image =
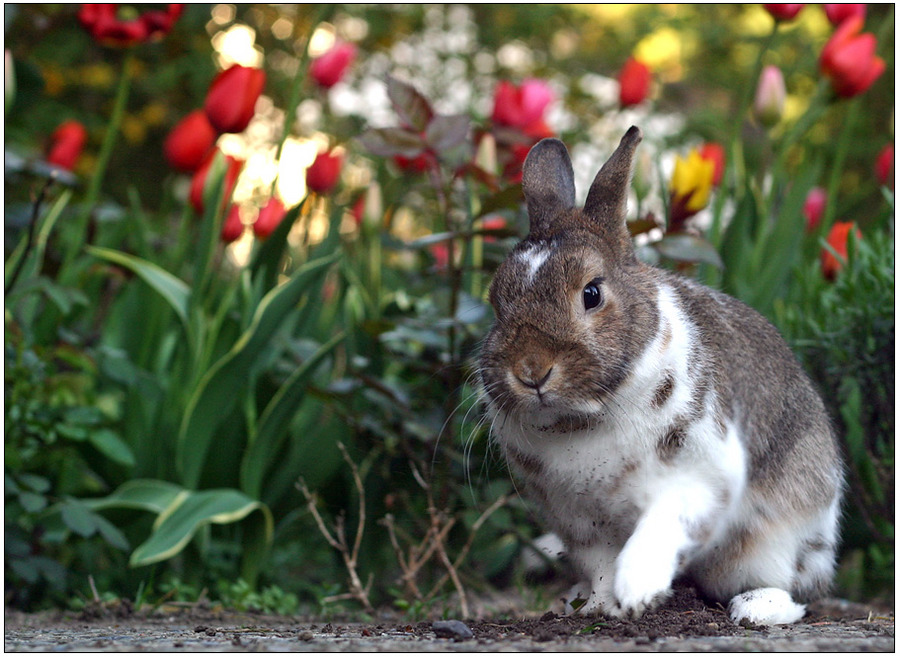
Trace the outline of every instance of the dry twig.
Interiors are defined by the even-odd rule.
[[[332,531],[328,528],[316,505],[316,498],[308,489],[302,477],[297,481],[297,487],[305,497],[307,506],[315,521],[320,532],[331,546],[340,552],[350,579],[350,589],[349,593],[326,597],[323,602],[331,602],[344,599],[357,599],[368,612],[374,610],[368,598],[372,580],[372,576],[364,587],[357,571],[359,553],[366,520],[365,490],[357,467],[350,457],[344,445],[339,442],[338,447],[351,470],[355,487],[358,494],[359,518],[352,547],[348,544],[343,515],[339,516],[334,522]]]

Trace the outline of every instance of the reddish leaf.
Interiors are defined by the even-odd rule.
[[[468,117],[464,115],[440,116],[434,117],[428,124],[425,130],[425,141],[431,148],[439,153],[450,149],[464,142],[468,135],[470,122]]]
[[[434,113],[428,100],[417,91],[414,87],[391,76],[388,76],[387,83],[388,96],[395,110],[406,125],[416,131],[423,132],[432,120]]]
[[[422,137],[418,134],[402,128],[389,127],[369,129],[358,138],[363,146],[373,154],[384,157],[400,156],[409,158],[413,158],[421,154],[425,149],[425,144]]]

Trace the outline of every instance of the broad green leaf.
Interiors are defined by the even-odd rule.
[[[85,504],[94,510],[100,510],[110,508],[125,508],[143,510],[158,514],[162,513],[169,508],[183,489],[178,485],[159,480],[143,479],[135,479],[124,483],[118,489],[108,496],[103,498],[84,500]]]
[[[247,373],[253,370],[260,356],[289,313],[294,310],[305,294],[321,280],[330,265],[337,260],[339,252],[307,263],[296,272],[289,281],[272,290],[263,298],[255,312],[251,324],[230,350],[205,374],[192,394],[179,432],[176,457],[185,484],[189,489],[197,486],[213,435],[226,415],[221,411],[240,399],[248,381]]]
[[[292,374],[279,389],[266,407],[259,421],[257,434],[245,453],[241,467],[241,486],[244,491],[255,498],[261,497],[262,482],[271,460],[276,454],[281,442],[285,436],[292,418],[300,406],[309,384],[311,378],[319,364],[327,357],[344,338],[344,334],[339,334],[323,345]]]
[[[95,256],[120,265],[132,271],[165,299],[177,314],[186,329],[188,325],[188,304],[190,297],[190,288],[181,280],[155,264],[140,258],[118,251],[102,247],[86,246],[87,251]]]
[[[255,511],[259,511],[264,517],[264,536],[267,543],[271,541],[273,530],[273,521],[270,512],[266,506],[233,489],[213,489],[208,491],[191,492],[179,497],[179,502],[162,514],[149,539],[136,548],[130,559],[130,565],[137,567],[159,562],[168,559],[177,554],[187,545],[199,529],[210,524],[227,524],[239,521]]]
[[[67,528],[83,537],[88,537],[94,534],[98,528],[96,520],[96,515],[85,505],[73,499],[63,503],[60,509],[62,518]]]
[[[47,498],[43,495],[24,491],[18,494],[18,499],[23,508],[30,513],[35,513],[47,507]]]
[[[133,467],[135,463],[134,455],[130,447],[113,431],[106,429],[101,429],[96,431],[91,432],[88,437],[90,443],[105,456],[111,460],[127,467]]]
[[[105,518],[96,513],[95,519],[99,533],[107,543],[116,548],[125,551],[129,550],[130,545],[126,537],[118,528]]]

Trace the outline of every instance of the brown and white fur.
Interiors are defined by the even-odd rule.
[[[585,580],[583,612],[636,617],[666,598],[674,578],[686,574],[711,598],[728,604],[732,620],[768,624],[796,622],[806,611],[801,603],[824,593],[832,580],[843,482],[841,459],[824,405],[779,334],[763,317],[732,297],[638,261],[624,220],[634,152],[642,136],[633,126],[594,180],[583,209],[576,209],[572,166],[564,144],[547,139],[534,146],[524,166],[523,183],[531,230],[498,270],[489,294],[497,318],[483,345],[480,370],[493,436],[520,477],[525,494],[534,499]]]

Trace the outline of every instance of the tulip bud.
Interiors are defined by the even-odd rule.
[[[244,131],[255,113],[255,106],[265,84],[266,74],[260,69],[234,65],[218,74],[210,86],[205,102],[204,107],[210,123],[219,133],[238,133]]]
[[[833,26],[839,26],[842,22],[848,18],[858,16],[865,20],[866,12],[866,4],[839,3],[841,4],[823,4],[823,8],[828,19]]]
[[[858,229],[854,230],[855,226],[854,222],[836,222],[832,227],[826,240],[828,244],[839,257],[835,256],[832,250],[823,247],[821,254],[821,264],[824,277],[829,280],[834,280],[840,270],[847,261],[848,251],[848,240],[850,232],[854,231],[857,239],[862,239],[862,234]]]
[[[286,209],[283,204],[278,198],[272,197],[264,207],[259,212],[256,220],[253,224],[253,231],[257,238],[262,239],[266,239],[280,224],[286,214]]]
[[[334,187],[337,183],[339,178],[343,161],[342,155],[333,151],[323,152],[318,153],[314,161],[306,171],[306,184],[308,189],[319,194],[328,194]]]
[[[846,98],[855,96],[866,91],[885,70],[885,61],[874,54],[877,44],[875,36],[869,33],[860,33],[863,26],[863,19],[858,16],[851,16],[842,22],[822,50],[819,61],[821,71],[830,79],[835,93]]]
[[[882,150],[876,160],[875,167],[875,173],[878,180],[882,185],[887,186],[892,190],[894,187],[894,149],[893,144],[888,144]]]
[[[721,144],[714,142],[709,142],[702,145],[699,151],[700,157],[713,163],[713,171],[712,184],[714,187],[719,185],[723,177],[725,165],[725,151]]]
[[[216,141],[217,135],[203,110],[195,110],[184,117],[171,131],[164,142],[164,153],[169,164],[174,168],[181,171],[190,172],[196,171],[205,161]]]
[[[217,148],[201,167],[195,172],[191,182],[189,197],[190,203],[198,215],[203,213],[207,202],[213,199],[208,198],[216,188],[220,180],[224,179],[222,194],[222,207],[229,200],[244,162],[230,156],[225,156]]]
[[[803,213],[806,219],[806,231],[811,234],[818,226],[824,213],[827,203],[827,195],[826,190],[820,187],[815,187],[809,191],[803,206]]]
[[[347,70],[355,58],[357,50],[353,44],[338,42],[335,46],[312,62],[309,69],[310,77],[321,87],[329,89],[342,80]]]
[[[87,131],[80,122],[73,120],[62,122],[51,135],[46,151],[46,161],[51,164],[70,171],[74,168],[85,144],[87,139]]]
[[[230,243],[240,238],[244,230],[244,225],[241,219],[239,205],[232,205],[224,221],[221,234],[222,241],[226,243]]]
[[[619,96],[621,107],[627,107],[637,105],[644,101],[648,95],[652,78],[650,69],[642,62],[633,57],[629,57],[619,75],[620,92]]]
[[[793,19],[803,8],[806,4],[763,4],[763,6],[776,20],[783,21],[788,21]]]
[[[784,111],[786,92],[784,79],[779,67],[768,65],[763,68],[758,84],[753,105],[753,112],[756,119],[764,126],[770,128],[777,124],[781,119]]]

